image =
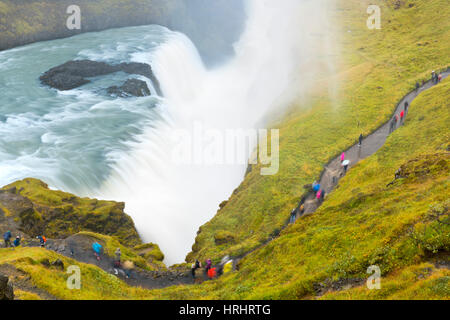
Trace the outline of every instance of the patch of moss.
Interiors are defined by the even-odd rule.
[[[157,244],[151,243],[147,243],[145,244],[139,245],[135,247],[134,248],[135,251],[141,256],[148,261],[152,262],[155,261],[163,261],[164,259],[164,255]]]
[[[119,242],[118,238],[90,232],[81,232],[77,234],[79,235],[89,237],[100,243],[103,247],[104,253],[114,259],[117,248],[121,248],[121,260],[124,261],[128,260],[133,262],[135,266],[145,270],[151,271],[160,270],[165,270],[166,266],[162,262],[164,256],[157,245],[153,244],[146,244],[131,248],[123,245]],[[142,246],[146,249],[152,248],[151,249],[150,253],[162,259],[157,259],[152,256],[147,256],[147,254],[142,255],[142,249],[138,249]]]

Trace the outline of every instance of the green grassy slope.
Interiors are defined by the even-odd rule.
[[[43,233],[49,238],[63,238],[81,231],[90,231],[115,236],[125,245],[134,246],[142,243],[140,238],[135,228],[133,220],[124,211],[124,203],[77,197],[69,193],[49,189],[47,185],[39,180],[30,178],[15,182],[0,189],[3,192],[10,192],[10,196],[6,196],[0,200],[0,213],[5,212],[7,217],[11,217],[18,225],[20,230],[33,237]],[[18,201],[14,200],[15,194],[20,197]]]
[[[283,121],[275,125],[280,131],[280,172],[274,176],[261,176],[258,170],[252,170],[223,207],[211,221],[202,226],[187,260],[212,258],[217,261],[226,254],[237,255],[253,248],[279,230],[287,220],[290,212],[304,193],[302,186],[317,179],[324,165],[333,157],[354,143],[361,132],[366,135],[387,120],[394,110],[395,103],[410,90],[418,80],[428,79],[432,70],[447,67],[450,50],[450,20],[443,18],[450,15],[450,9],[445,0],[419,1],[402,1],[400,8],[396,9],[395,1],[375,1],[382,9],[382,30],[369,30],[366,26],[368,1],[348,0],[339,0],[334,17],[341,44],[338,62],[337,74],[328,75],[328,79],[320,81],[310,95],[308,103],[298,102]],[[234,235],[234,242],[215,244],[215,234],[230,232]],[[333,100],[330,96],[329,91],[336,82],[340,88]]]
[[[46,293],[57,299],[74,300],[83,299],[83,300],[138,299],[144,299],[150,297],[148,291],[138,288],[130,287],[114,276],[93,265],[81,263],[57,254],[49,250],[38,248],[18,248],[14,250],[10,249],[0,249],[0,266],[8,265],[13,267],[18,271],[11,275],[13,281],[19,282],[24,279],[31,278],[31,284],[24,288],[19,290],[18,294],[18,298],[23,299],[29,299],[48,298]],[[79,266],[81,274],[81,290],[68,289],[67,280],[71,274],[67,273],[67,267],[72,265]],[[65,264],[65,270],[61,270],[53,267],[46,267],[41,262],[46,259],[51,262],[60,259]],[[45,294],[42,294],[31,291],[34,287]]]

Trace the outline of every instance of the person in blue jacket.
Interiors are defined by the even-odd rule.
[[[20,236],[17,236],[13,243],[14,247],[16,247],[20,246],[20,240],[21,242]]]
[[[12,236],[11,231],[7,231],[4,235],[3,237],[4,237],[5,248],[9,246],[11,246],[11,242],[10,240]]]

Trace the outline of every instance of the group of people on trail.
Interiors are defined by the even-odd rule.
[[[11,243],[12,235],[11,231],[8,230],[8,231],[4,233],[3,237],[4,241],[4,244],[5,248],[10,247],[14,248],[20,246],[21,244],[22,237],[19,235],[16,236],[14,240]],[[40,245],[41,247],[45,247],[47,240],[44,235],[40,235],[35,238],[38,239],[39,239]]]
[[[432,75],[431,79],[433,84],[437,84],[441,82],[442,80],[442,73],[437,74],[435,71],[432,71]]]
[[[216,277],[217,275],[217,268],[212,266],[212,261],[211,259],[207,259],[205,263],[205,268],[204,266],[205,272],[209,279],[212,279]],[[194,279],[196,279],[196,270],[202,268],[202,265],[200,261],[198,260],[197,260],[192,264],[191,268],[191,272]]]
[[[4,235],[3,237],[4,239],[5,248],[10,247],[14,248],[20,246],[21,238],[18,234],[12,244],[11,241],[12,235],[11,231],[8,230]]]
[[[398,123],[400,123],[401,126],[404,122],[405,117],[408,110],[409,105],[407,101],[405,101],[403,110],[401,110],[399,114],[395,114],[394,118],[391,120],[390,124],[390,128],[389,133],[392,133],[396,128]]]
[[[316,180],[312,185],[313,192],[315,192],[315,196],[319,203],[323,202],[323,201],[325,197],[325,190],[321,188],[321,185]]]

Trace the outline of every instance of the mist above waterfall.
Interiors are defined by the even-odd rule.
[[[158,243],[165,254],[167,263],[182,262],[192,246],[198,228],[214,216],[221,201],[226,200],[243,179],[246,168],[245,164],[226,165],[222,164],[212,165],[180,164],[175,163],[171,153],[176,144],[172,137],[173,130],[192,130],[194,123],[201,123],[204,127],[219,130],[260,128],[271,124],[263,118],[268,112],[281,111],[307,86],[308,73],[315,72],[324,65],[312,65],[315,58],[331,45],[324,29],[327,25],[326,12],[332,1],[290,0],[272,1],[250,0],[246,2],[248,19],[242,37],[235,45],[235,54],[232,60],[218,68],[211,70],[206,69],[195,46],[184,34],[174,33],[156,51],[149,53],[138,53],[133,56],[134,61],[151,63],[160,82],[164,97],[161,103],[161,118],[146,129],[130,146],[131,152],[114,155],[115,163],[110,176],[95,195],[104,198],[119,200],[126,202],[126,212],[132,216],[139,231],[144,240]]]

